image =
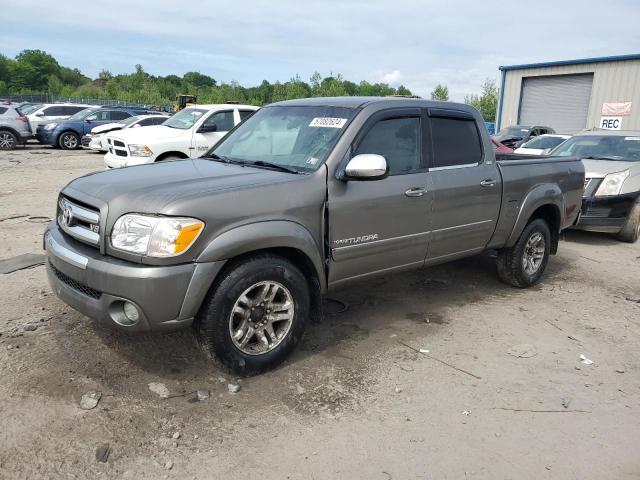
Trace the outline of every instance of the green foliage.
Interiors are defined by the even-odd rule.
[[[449,93],[448,88],[445,84],[445,86],[438,84],[431,93],[431,99],[433,100],[448,101],[449,99]]]
[[[263,80],[260,85],[253,87],[243,87],[236,82],[218,83],[213,77],[194,71],[185,73],[182,77],[176,75],[152,76],[145,71],[142,65],[135,65],[133,73],[115,75],[105,69],[101,70],[97,79],[93,80],[85,76],[79,70],[60,66],[54,57],[41,50],[25,50],[12,59],[0,54],[0,94],[46,94],[73,97],[104,99],[116,99],[134,103],[164,105],[175,103],[177,94],[196,94],[199,103],[223,103],[229,101],[260,105],[282,100],[319,96],[342,96],[347,95],[362,96],[411,95],[410,90],[403,86],[395,88],[383,83],[355,82],[345,80],[338,74],[323,77],[316,71],[306,83],[298,74],[285,83]]]
[[[478,109],[486,122],[494,122],[495,120],[498,100],[498,89],[495,82],[490,79],[486,79],[482,86],[480,95],[475,94],[467,95],[465,97],[464,102]]]

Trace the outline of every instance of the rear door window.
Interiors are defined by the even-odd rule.
[[[117,111],[109,111],[109,120],[117,121],[118,120],[122,120],[130,117],[131,115],[128,113],[124,111],[120,111],[116,110]]]
[[[477,164],[482,160],[482,146],[480,136],[475,121],[470,119],[439,117],[433,117],[430,119],[433,150],[433,159],[434,167],[448,167],[465,166]]]
[[[393,118],[381,120],[374,125],[366,134],[356,148],[353,154],[377,154],[385,157],[389,166],[389,175],[397,175],[417,172],[422,169],[420,152],[421,148],[420,141],[421,135],[420,120],[417,116],[407,118]]]
[[[43,112],[44,116],[63,116],[64,114],[62,111],[62,107],[56,106],[52,106],[44,109]]]
[[[254,110],[239,110],[240,120],[243,121],[252,114],[254,113]]]
[[[62,112],[61,115],[70,116],[80,111],[85,109],[87,107],[77,106],[63,106],[61,107],[60,107]]]
[[[0,107],[0,114],[2,114],[6,113],[8,109],[5,107]]]

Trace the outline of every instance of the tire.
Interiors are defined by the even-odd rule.
[[[74,150],[80,148],[80,137],[76,133],[69,131],[62,133],[58,138],[57,144],[61,148],[65,150]]]
[[[17,138],[15,134],[10,131],[6,130],[0,130],[0,150],[12,150],[16,148],[17,142]]]
[[[637,200],[630,213],[621,231],[618,233],[617,238],[622,241],[630,243],[635,243],[640,237],[640,199]]]
[[[534,219],[527,225],[516,243],[513,247],[503,249],[498,252],[497,263],[498,276],[503,282],[518,288],[526,288],[539,282],[544,272],[550,255],[551,235],[549,227],[546,221],[542,219]],[[530,264],[525,265],[525,258],[529,258]]]
[[[281,364],[302,338],[310,316],[310,294],[308,284],[302,272],[287,259],[271,254],[261,254],[231,264],[214,284],[202,307],[197,319],[199,335],[206,350],[220,361],[225,368],[236,374],[247,376],[267,371]],[[274,315],[278,315],[281,319],[273,321]],[[263,306],[261,300],[266,300]],[[290,303],[291,308],[285,308]]]

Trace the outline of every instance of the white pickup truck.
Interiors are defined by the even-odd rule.
[[[230,130],[259,108],[251,105],[216,104],[214,105],[201,105],[185,108],[168,119],[161,125],[147,127],[143,129],[124,129],[107,134],[107,144],[108,150],[104,157],[107,168],[116,168],[184,158],[198,158],[212,147]]]

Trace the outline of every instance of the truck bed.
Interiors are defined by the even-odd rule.
[[[584,168],[580,159],[575,157],[563,157],[537,156],[513,154],[497,154],[496,161],[502,180],[502,206],[494,235],[491,241],[491,246],[496,246],[508,244],[516,223],[523,217],[527,217],[533,212],[521,212],[524,205],[532,205],[532,198],[538,196],[554,200],[560,211],[560,230],[571,226],[575,221],[578,215],[584,188]]]

